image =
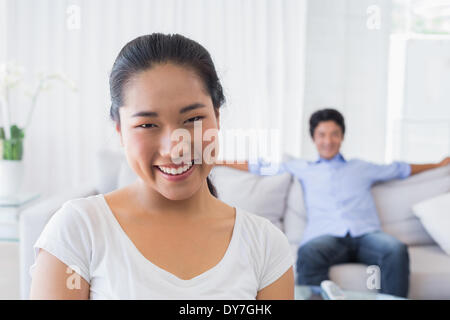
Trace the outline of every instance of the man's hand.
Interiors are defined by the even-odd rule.
[[[442,167],[450,164],[450,157],[447,157],[445,158],[440,162],[438,164],[439,167]]]

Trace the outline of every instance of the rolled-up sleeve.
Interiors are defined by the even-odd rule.
[[[248,166],[248,170],[249,172],[254,174],[259,175],[261,166],[262,166],[261,159],[258,158],[257,160],[249,161]]]
[[[277,163],[264,161],[262,158],[258,158],[257,160],[249,161],[248,166],[248,171],[251,173],[258,175],[275,175],[283,173],[287,171],[283,163]]]
[[[372,178],[374,182],[385,181],[396,179],[405,179],[411,175],[411,165],[405,162],[396,161],[392,163],[385,165],[370,164],[370,173]]]

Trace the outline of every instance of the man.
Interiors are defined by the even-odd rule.
[[[312,162],[296,159],[281,164],[277,173],[288,172],[300,180],[303,188],[308,221],[302,241],[298,250],[297,271],[298,284],[319,285],[324,280],[328,280],[328,271],[332,265],[349,262],[358,262],[370,265],[379,265],[381,273],[381,292],[398,296],[407,297],[409,285],[409,258],[406,245],[382,231],[371,191],[373,183],[395,179],[402,179],[426,170],[450,164],[450,156],[436,164],[410,164],[403,162],[396,162],[386,165],[380,165],[356,159],[346,160],[339,151],[344,138],[345,130],[344,117],[335,109],[324,109],[316,112],[310,117],[310,133],[319,154],[319,160]],[[256,174],[261,174],[265,164],[260,161],[255,164],[250,163],[225,165],[242,170],[247,170]]]

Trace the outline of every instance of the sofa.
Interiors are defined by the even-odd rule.
[[[372,192],[378,211],[383,231],[407,244],[410,257],[410,287],[408,299],[450,299],[450,256],[445,253],[430,236],[412,211],[412,206],[421,201],[450,191],[450,165],[418,174],[403,180],[395,180],[377,184],[372,187]],[[302,185],[288,173],[272,176],[259,176],[246,172],[224,167],[215,167],[211,172],[210,176],[217,189],[219,199],[233,206],[238,206],[246,210],[265,217],[284,232],[290,242],[292,253],[295,257],[307,222],[307,215],[303,201]],[[137,177],[129,166],[122,151],[103,149],[97,152],[96,168],[93,180],[75,188],[66,190],[42,201],[22,212],[19,219],[20,237],[20,263],[21,299],[29,298],[30,281],[29,268],[34,262],[33,246],[43,228],[52,215],[68,200],[109,192],[133,182]],[[358,263],[347,263],[331,266],[329,274],[330,278],[344,289],[358,291],[374,291],[367,288],[368,271],[366,265]]]

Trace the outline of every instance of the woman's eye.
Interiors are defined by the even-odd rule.
[[[142,124],[144,125],[139,125],[138,128],[145,128],[143,129],[148,128],[156,127],[156,125],[152,124]],[[143,127],[146,126],[148,127]]]
[[[193,122],[198,121],[204,118],[203,116],[198,116],[191,118],[186,121],[188,122]]]

